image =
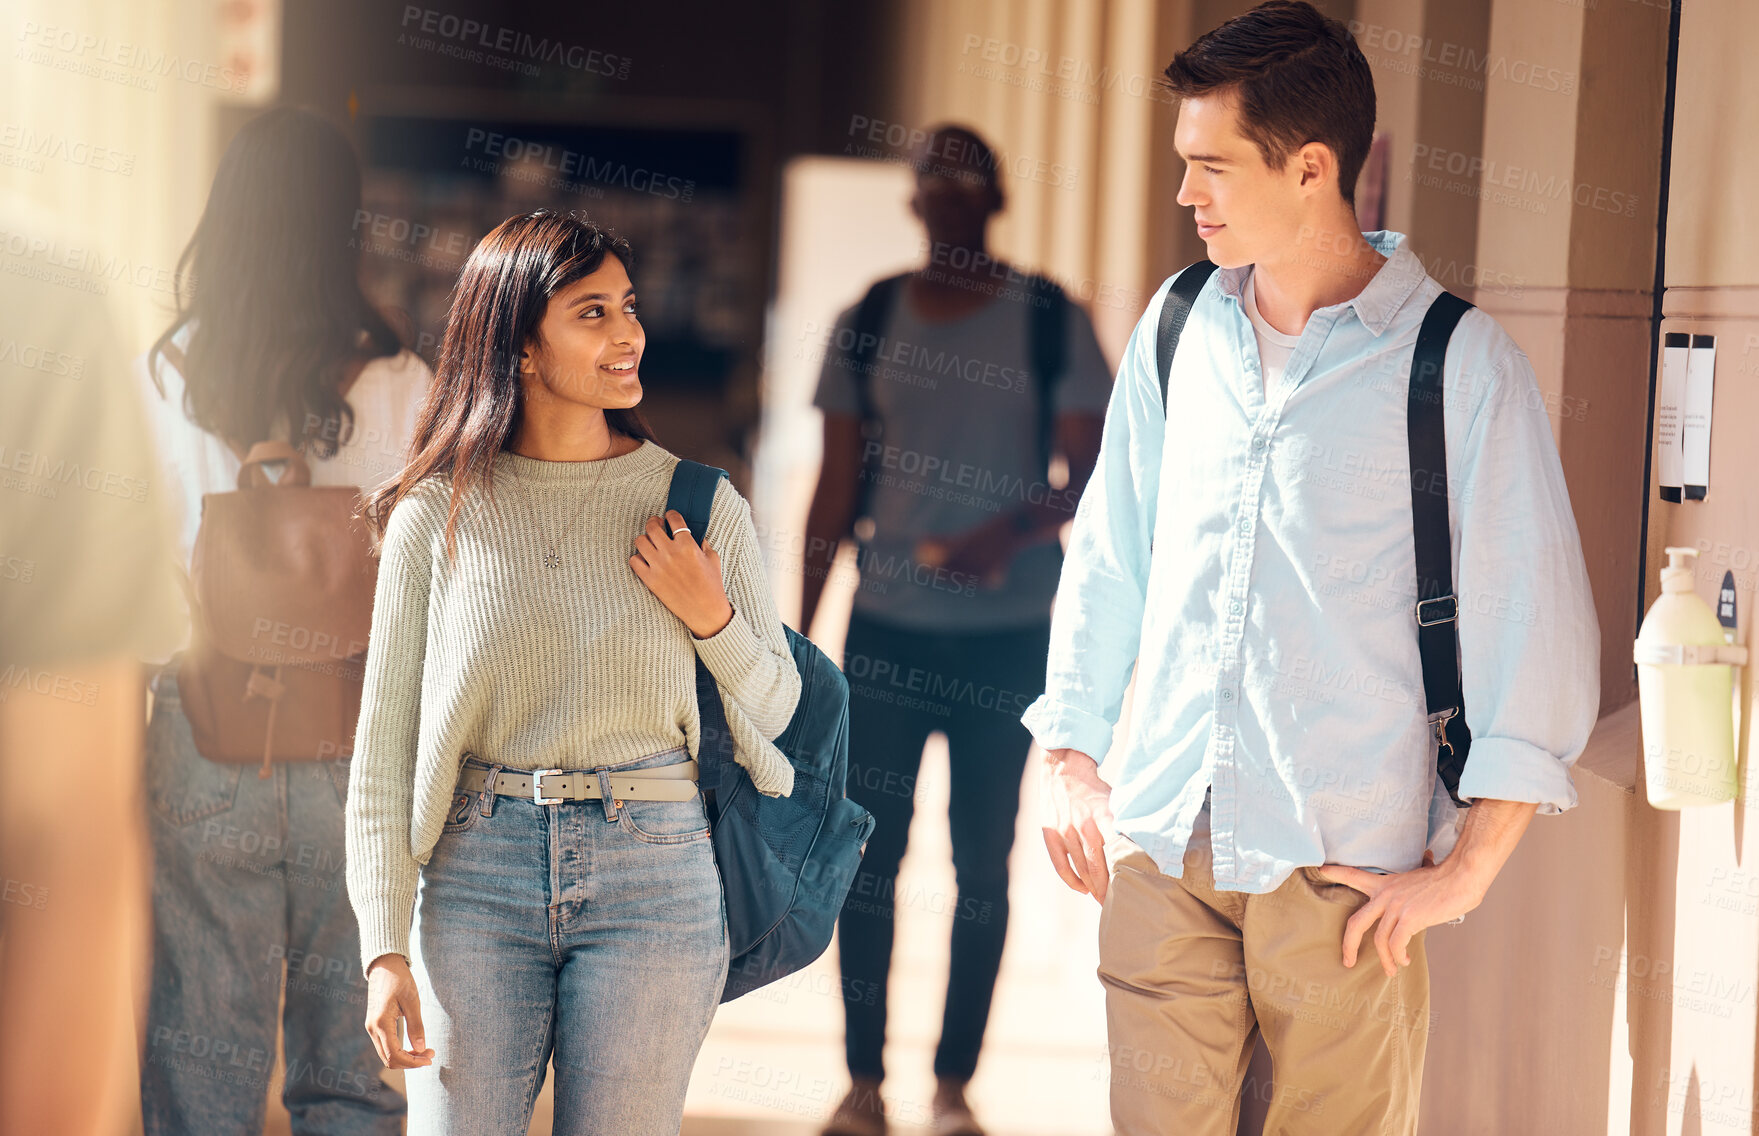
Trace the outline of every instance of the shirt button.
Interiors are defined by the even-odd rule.
[[[1253,449],[1262,450],[1267,446],[1267,439],[1262,436],[1257,436],[1253,442]]]
[[[1221,698],[1224,703],[1231,703],[1234,699],[1234,690],[1231,688],[1224,688],[1221,692]]]
[[[1238,615],[1242,613],[1244,605],[1241,600],[1235,599],[1230,601],[1229,606],[1229,612],[1233,615]]]

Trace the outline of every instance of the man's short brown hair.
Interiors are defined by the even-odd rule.
[[[1177,55],[1164,71],[1167,89],[1187,98],[1221,92],[1237,95],[1242,132],[1255,143],[1272,169],[1281,169],[1291,154],[1310,141],[1327,145],[1336,156],[1340,191],[1353,208],[1355,183],[1370,149],[1376,115],[1376,102],[1371,68],[1347,27],[1302,0],[1271,0],[1210,30]]]

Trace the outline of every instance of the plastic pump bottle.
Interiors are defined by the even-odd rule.
[[[1744,649],[1725,647],[1724,630],[1710,605],[1694,592],[1694,574],[1687,558],[1697,555],[1693,547],[1667,547],[1668,565],[1661,572],[1662,593],[1645,616],[1635,646],[1648,799],[1654,808],[1672,810],[1733,800],[1737,786],[1732,701],[1733,667],[1728,661],[1744,655]]]

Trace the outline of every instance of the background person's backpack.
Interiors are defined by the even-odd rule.
[[[197,751],[210,761],[260,764],[259,777],[269,777],[272,761],[338,760],[351,755],[359,713],[377,567],[366,525],[353,517],[361,492],[354,486],[314,487],[305,457],[286,441],[256,442],[241,458],[236,491],[205,494],[188,574],[179,573],[190,607],[193,634],[175,669],[181,703]],[[263,464],[282,463],[283,473],[271,483]],[[181,370],[181,352],[165,352]],[[342,392],[360,375],[356,366]]]
[[[865,809],[845,796],[849,724],[847,680],[839,668],[802,633],[784,627],[803,687],[791,722],[774,741],[795,767],[794,788],[787,798],[761,795],[736,759],[717,682],[699,657],[695,664],[700,715],[699,778],[724,888],[730,955],[729,973],[720,1000],[728,1001],[808,966],[826,950],[875,821]],[[681,459],[674,470],[666,507],[681,513],[699,544],[706,533],[714,492],[725,470]]]

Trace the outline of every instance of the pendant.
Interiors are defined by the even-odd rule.
[[[553,548],[545,552],[544,563],[547,568],[558,568],[561,564],[561,560]]]

